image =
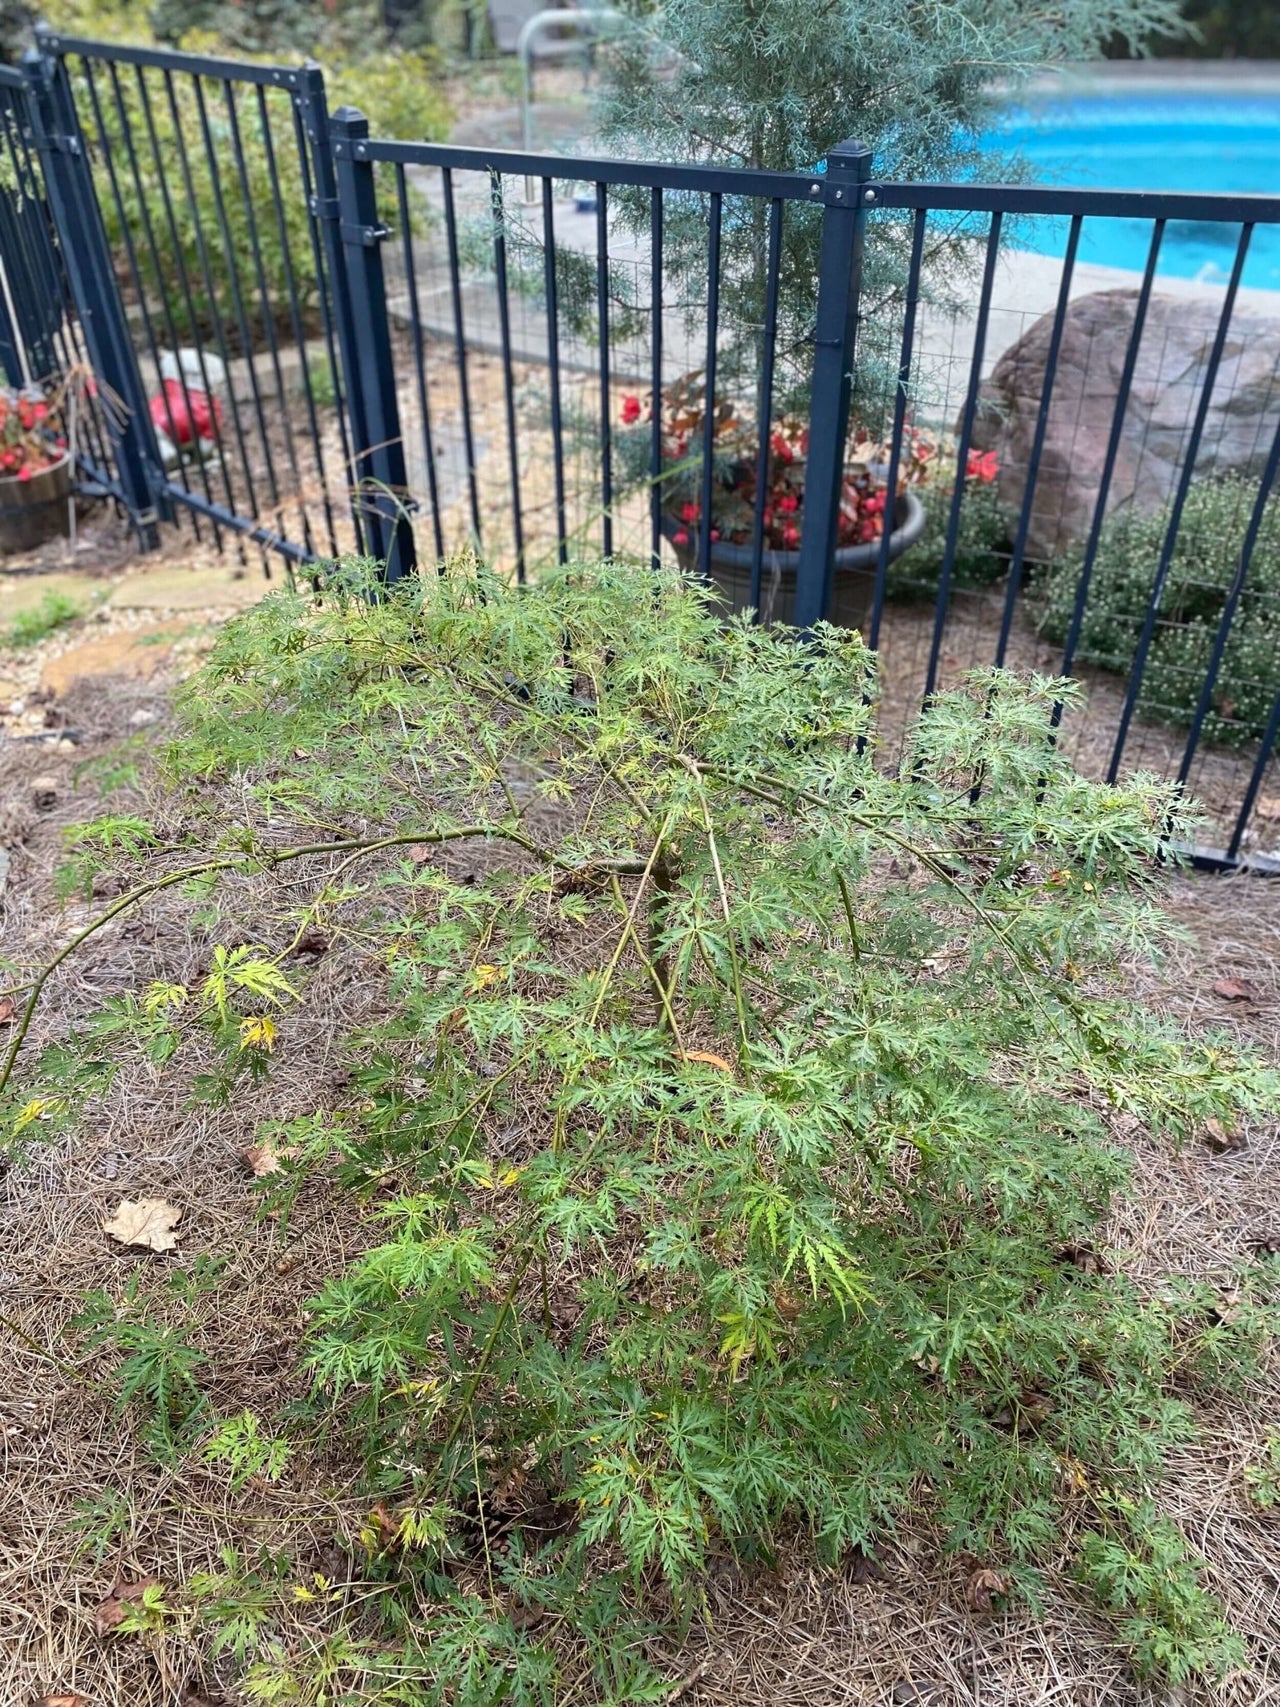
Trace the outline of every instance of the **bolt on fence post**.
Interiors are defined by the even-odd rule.
[[[873,155],[870,149],[854,140],[837,145],[827,156],[807,454],[805,469],[804,507],[793,621],[799,628],[809,628],[825,616],[830,604],[852,385],[861,280],[863,242]]]
[[[391,584],[417,567],[415,542],[407,508],[407,472],[400,422],[381,247],[390,230],[378,217],[374,163],[362,153],[370,131],[367,119],[355,108],[343,106],[329,118],[329,132],[336,183],[338,244],[341,278],[334,286],[346,304],[336,317],[351,423],[360,509],[368,548],[384,565],[384,579]]]
[[[159,549],[158,519],[172,519],[166,483],[145,390],[120,297],[89,161],[83,144],[66,66],[49,42],[38,36],[38,46],[23,56],[35,143],[42,163],[46,193],[60,253],[95,376],[105,393],[103,410],[122,496],[144,551]]]

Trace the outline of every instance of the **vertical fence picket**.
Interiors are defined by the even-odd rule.
[[[49,204],[67,274],[95,373],[117,403],[105,411],[120,487],[143,550],[159,547],[158,521],[169,513],[160,496],[163,482],[159,454],[136,359],[125,322],[88,161],[85,154],[64,63],[53,54],[53,41],[41,36],[41,46],[24,56],[37,149],[42,159]]]
[[[437,559],[444,553],[453,424],[426,386],[429,347],[440,340],[457,375],[459,495],[475,543],[520,581],[591,533],[605,552],[662,564],[671,520],[662,401],[681,314],[707,404],[694,452],[698,572],[723,579],[734,548],[749,572],[749,602],[759,609],[766,562],[775,383],[789,409],[797,342],[774,351],[782,317],[784,241],[822,220],[794,622],[805,629],[831,614],[855,373],[879,376],[859,347],[864,242],[870,213],[901,224],[903,279],[873,311],[901,316],[891,347],[882,533],[863,560],[874,568],[868,642],[884,647],[902,687],[928,698],[953,667],[1025,662],[1044,551],[1037,508],[1055,460],[1068,331],[1095,220],[1146,220],[1153,234],[1131,320],[1117,337],[1101,468],[1068,538],[1081,566],[1062,597],[1063,667],[1113,668],[1089,634],[1109,518],[1124,503],[1131,401],[1148,390],[1145,347],[1166,231],[1199,220],[1240,237],[1160,534],[1155,579],[1138,604],[1136,646],[1111,695],[1099,768],[1116,777],[1131,732],[1152,750],[1151,694],[1181,670],[1188,732],[1160,763],[1186,785],[1206,739],[1261,737],[1219,812],[1227,864],[1258,856],[1253,818],[1280,726],[1280,695],[1255,661],[1243,714],[1221,698],[1250,625],[1270,607],[1271,507],[1280,478],[1280,423],[1266,415],[1248,467],[1261,481],[1243,502],[1214,602],[1185,665],[1164,645],[1195,510],[1190,488],[1209,473],[1210,413],[1234,358],[1227,343],[1254,231],[1280,225],[1280,199],[1005,186],[872,183],[869,151],[845,143],[813,174],[556,157],[373,139],[354,108],[330,116],[322,73],[42,33],[22,72],[0,74],[0,111],[23,104],[25,167],[10,123],[0,141],[50,220],[47,252],[5,214],[6,264],[26,307],[0,306],[8,378],[30,379],[17,344],[32,303],[57,302],[48,369],[84,352],[119,411],[101,411],[110,437],[79,455],[82,470],[125,506],[150,546],[160,514],[183,509],[225,538],[307,564],[351,539],[327,479],[337,452],[350,476],[355,541],[395,580],[416,565],[398,380],[417,397]],[[1011,313],[1036,322],[1044,372],[1020,441],[999,434],[1001,487],[1011,537],[987,549],[994,576],[1012,544],[1000,589],[974,577],[966,495],[972,446],[990,447],[990,382],[1013,346],[990,329]],[[955,446],[928,498],[936,523],[926,623],[895,603],[899,477],[929,478],[916,427]],[[929,236],[949,214],[988,221],[973,317],[939,327]],[[1062,220],[1055,308],[1010,302],[998,264],[1033,219]],[[721,326],[721,305],[740,300],[725,258],[741,253],[744,206],[762,283],[759,324]],[[207,444],[162,468],[150,408],[170,441],[221,380],[229,387]],[[400,376],[382,256],[389,221],[398,228],[413,368]],[[651,422],[632,436],[614,424],[614,387],[643,375],[650,388]],[[594,243],[555,204],[556,181],[595,185]],[[758,441],[731,472],[716,433],[720,419],[755,420]],[[541,182],[540,204],[528,231],[503,208],[503,179]],[[443,218],[415,233],[417,172],[439,173]],[[753,490],[745,518],[720,538],[719,484]],[[510,485],[511,526],[489,525],[496,456]],[[334,391],[332,412],[312,377],[316,310]],[[960,411],[927,388],[954,365],[963,377]],[[299,412],[287,405],[288,342],[298,346]],[[292,138],[272,138],[272,102],[290,101]],[[637,239],[635,297],[627,292],[628,253],[616,235]],[[682,292],[694,254],[707,261],[691,301]],[[150,404],[144,374],[168,375],[171,353],[178,368]],[[633,426],[643,409],[629,393],[620,420]],[[512,300],[522,292],[539,302],[526,318]],[[492,264],[474,264],[477,233]],[[299,179],[309,218],[296,223]],[[543,467],[550,493],[532,494]],[[258,519],[260,493],[275,524]]]

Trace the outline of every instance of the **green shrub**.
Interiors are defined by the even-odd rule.
[[[995,484],[968,481],[962,499],[951,583],[953,589],[979,589],[992,583],[1008,572],[1009,550],[1017,518],[1001,503]],[[926,513],[925,529],[916,545],[890,565],[886,587],[888,597],[903,601],[932,597],[937,591],[943,564],[953,496],[940,487],[926,486],[918,491]]]
[[[1183,512],[1138,703],[1144,714],[1180,726],[1191,722],[1205,680],[1229,588],[1236,574],[1257,494],[1257,484],[1234,474],[1193,483]],[[1204,728],[1208,739],[1237,744],[1260,737],[1280,686],[1275,663],[1280,647],[1280,496],[1267,502],[1242,595],[1228,637]],[[1142,513],[1127,508],[1112,515],[1104,524],[1086,601],[1077,661],[1128,675],[1146,616],[1169,521],[1168,509]],[[1046,582],[1040,631],[1057,642],[1066,638],[1072,618],[1084,555],[1079,550],[1055,566]]]
[[[380,987],[368,1021],[341,1045],[348,1069],[334,1107],[259,1129],[282,1167],[266,1181],[273,1210],[327,1181],[368,1201],[363,1253],[316,1292],[302,1349],[312,1406],[220,1429],[235,1474],[321,1429],[359,1460],[373,1515],[350,1536],[354,1575],[382,1588],[296,1659],[240,1622],[250,1699],[294,1700],[300,1666],[332,1692],[458,1704],[671,1698],[641,1649],[646,1633],[695,1613],[713,1554],[765,1561],[800,1537],[833,1563],[924,1514],[1005,1593],[1034,1595],[1044,1565],[1067,1548],[1113,1612],[1134,1663],[1175,1677],[1230,1668],[1241,1653],[1175,1530],[1148,1506],[1170,1447],[1194,1430],[1186,1392],[1254,1355],[1271,1328],[1263,1303],[1215,1315],[1208,1287],[1170,1283],[1151,1298],[1097,1250],[1128,1169],[1099,1111],[1118,1110],[1173,1138],[1274,1101],[1276,1081],[1218,1040],[1197,1044],[1106,990],[1110,969],[1161,936],[1149,889],[1166,824],[1186,830],[1179,791],[1146,778],[1112,790],[1076,777],[1051,739],[1053,709],[1071,685],[985,672],[934,704],[896,775],[874,766],[873,660],[856,634],[822,628],[816,647],[785,631],[722,625],[700,590],[673,575],[575,565],[519,592],[482,573],[422,577],[371,605],[357,565],[322,598],[280,592],[227,627],[184,701],[153,828],[80,838],[78,871],[191,888],[205,921],[238,946],[204,953],[205,982],[139,988],[24,1071],[8,1110],[17,1138],[76,1119],[125,1074],[172,1075],[201,1099],[234,1103],[295,1048],[312,1055],[327,1006],[322,956],[313,1013],[292,951],[307,931],[354,941]],[[286,1593],[241,1579],[218,1595]]]
[[[270,95],[267,100],[270,146],[254,86],[223,87],[183,76],[172,78],[172,106],[161,83],[148,80],[145,100],[135,79],[120,79],[120,105],[100,97],[95,116],[86,79],[76,75],[77,104],[92,137],[95,175],[109,243],[127,296],[138,294],[128,258],[131,244],[144,298],[159,344],[200,343],[216,354],[215,331],[220,328],[232,357],[262,346],[269,328],[287,340],[292,334],[289,282],[292,273],[304,334],[313,334],[319,327],[319,300],[304,179],[287,104]],[[232,144],[237,132],[243,161],[243,180]]]
[[[76,101],[91,142],[99,199],[121,282],[129,296],[138,294],[129,259],[130,243],[157,338],[163,344],[201,341],[215,351],[218,324],[233,357],[265,345],[268,326],[285,342],[295,333],[289,286],[292,275],[304,337],[320,331],[320,313],[312,222],[289,98],[268,89],[263,104],[256,86],[174,76],[170,93],[159,78],[147,76],[145,97],[135,76],[123,74],[115,83],[98,68],[91,87],[77,60],[72,61]],[[326,68],[330,110],[347,103],[364,111],[375,135],[438,141],[448,134],[451,116],[435,54],[377,51]],[[219,37],[185,37],[183,48],[216,53],[227,49]],[[383,216],[394,224],[398,217],[393,180],[383,174]]]

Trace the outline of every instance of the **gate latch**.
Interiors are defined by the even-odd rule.
[[[339,227],[339,235],[344,244],[368,247],[374,247],[390,235],[390,227],[384,223],[363,225],[340,222]]]

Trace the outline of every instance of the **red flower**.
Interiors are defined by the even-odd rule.
[[[799,507],[799,499],[792,493],[786,493],[777,500],[777,507],[780,512],[787,514],[795,513]]]
[[[630,425],[639,420],[642,411],[640,400],[636,395],[624,395],[621,408],[621,419],[624,424]]]
[[[780,432],[775,432],[771,438],[771,448],[775,459],[787,466],[794,461],[794,453],[790,445]]]
[[[782,541],[785,548],[793,549],[798,546],[800,537],[799,532],[795,526],[787,525],[782,530]]]
[[[672,535],[672,541],[674,545],[679,546],[687,545],[689,542],[689,534],[683,529],[678,529]]]
[[[970,450],[965,471],[968,478],[975,479],[983,484],[993,483],[999,476],[999,465],[997,453],[993,450],[984,454]]]
[[[25,465],[17,472],[17,479],[21,482],[29,481],[32,477],[32,471],[30,467]]]
[[[691,524],[697,521],[699,516],[699,506],[691,501],[683,505],[680,512],[680,516],[683,521]]]
[[[158,393],[150,399],[149,410],[153,423],[158,430],[171,433],[179,447],[189,444],[196,438],[214,442],[222,422],[221,403],[199,388],[189,387],[185,389],[181,380],[171,379],[163,382],[163,395]]]

